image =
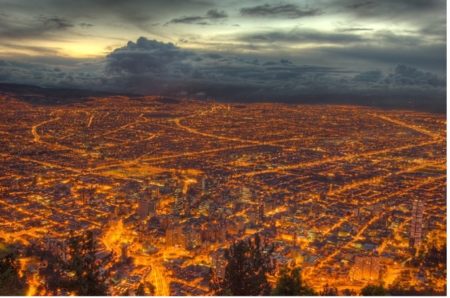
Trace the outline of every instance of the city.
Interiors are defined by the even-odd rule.
[[[48,264],[25,251],[47,251],[64,258],[70,234],[91,230],[98,246],[96,257],[111,273],[107,281],[109,295],[135,294],[140,284],[151,284],[155,295],[211,295],[210,274],[223,275],[225,265],[224,253],[234,242],[258,235],[275,248],[271,258],[277,269],[293,262],[302,269],[302,278],[315,291],[334,286],[340,295],[346,290],[358,292],[368,284],[406,285],[419,291],[432,288],[439,293],[446,293],[446,269],[416,262],[417,257],[437,248],[446,247],[446,115],[404,110],[392,110],[352,105],[257,103],[231,103],[153,96],[129,97],[125,96],[93,97],[83,101],[63,104],[35,104],[21,100],[12,93],[2,92],[0,98],[0,244],[15,247],[19,253],[20,272],[28,282],[27,295],[47,295],[42,286],[45,282],[40,273]]]

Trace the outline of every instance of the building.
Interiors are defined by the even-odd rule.
[[[139,217],[142,219],[147,218],[147,217],[155,214],[156,210],[155,206],[155,202],[150,199],[152,198],[141,198],[138,203],[138,208],[137,212]]]
[[[209,179],[205,176],[203,176],[201,180],[201,190],[202,194],[208,194],[211,182],[210,179]]]
[[[198,207],[202,201],[200,200],[201,194],[201,190],[195,186],[187,185],[185,191],[180,195],[176,197],[176,201],[173,207],[173,211],[177,214],[181,216],[189,217],[192,213],[192,209]]]
[[[227,263],[225,257],[225,251],[224,249],[220,249],[211,253],[210,254],[211,263],[215,276],[216,276],[220,279],[223,279],[225,275],[225,270]]]
[[[151,191],[148,190],[144,192],[143,196],[139,199],[137,212],[138,216],[142,219],[147,218],[147,217],[156,215],[158,200],[159,202],[159,193],[157,190]]]
[[[121,246],[121,261],[123,262],[127,262],[128,258],[128,244],[124,243]]]
[[[412,210],[412,214],[410,230],[410,246],[416,248],[420,246],[422,241],[423,227],[423,214],[425,209],[425,205],[423,201],[421,200],[414,200],[413,203]]]
[[[259,224],[263,224],[265,219],[265,205],[263,200],[261,198],[258,205],[258,222]]]
[[[240,198],[241,196],[241,201],[245,203],[252,203],[253,196],[253,192],[250,188],[246,187],[242,187],[241,189],[241,193]]]
[[[186,238],[184,233],[183,232],[183,226],[179,225],[172,225],[166,229],[165,236],[166,245],[169,246],[180,246],[185,247],[186,245]]]
[[[183,248],[189,250],[199,247],[202,243],[202,234],[199,228],[200,224],[195,218],[188,223],[181,224],[177,225],[173,225],[166,229],[165,236],[165,242],[167,246],[178,246]]]
[[[226,234],[227,230],[226,223],[225,221],[214,221],[212,222],[207,222],[203,227],[201,231],[201,239],[202,243],[206,243],[223,242],[226,240]]]
[[[67,250],[68,248],[67,243],[65,240],[61,240],[53,237],[45,236],[44,239],[44,249],[48,252],[49,252],[55,256],[65,261],[67,260]]]
[[[236,236],[244,234],[246,229],[246,222],[245,218],[241,216],[237,216],[231,221],[227,222],[226,227],[227,235]]]
[[[381,263],[382,259],[381,257],[373,256],[356,256],[354,260],[354,264],[350,272],[350,279],[357,281],[378,281],[381,279],[382,267]]]

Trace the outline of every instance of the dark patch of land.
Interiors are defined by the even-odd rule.
[[[253,103],[274,103],[272,102],[291,104],[327,104],[350,105],[366,106],[387,109],[403,109],[443,114],[446,114],[446,98],[445,94],[437,97],[428,95],[425,90],[414,95],[405,96],[401,94],[362,94],[356,97],[354,94],[316,94],[289,96],[277,98],[256,98],[252,96],[218,96],[214,98],[219,102],[230,103],[236,103],[238,108],[242,108],[246,106],[238,104]],[[123,93],[104,91],[82,89],[60,88],[46,88],[32,85],[5,83],[0,83],[0,94],[11,95],[25,102],[35,105],[59,105],[81,103],[89,100],[93,97],[101,97],[124,96],[128,97],[133,100],[142,101],[146,101],[146,96],[141,94],[129,93]],[[175,96],[160,96],[154,101],[164,104],[174,105],[179,104],[182,99]]]

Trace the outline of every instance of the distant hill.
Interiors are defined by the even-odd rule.
[[[0,83],[0,93],[13,95],[19,99],[32,104],[43,105],[53,105],[74,103],[87,101],[91,97],[123,96],[133,97],[138,95],[135,94],[115,93],[110,92],[81,89],[59,88],[46,88],[30,85],[6,83]]]
[[[246,103],[274,102],[292,104],[341,104],[367,106],[389,109],[404,109],[436,113],[446,113],[446,101],[441,98],[428,97],[422,93],[406,98],[400,95],[389,97],[374,94],[370,95],[361,95],[357,97],[353,95],[337,94],[326,94],[302,95],[282,97],[275,100],[270,98],[256,98],[243,96],[218,96],[214,97],[218,102],[233,103]],[[7,83],[0,83],[0,94],[10,94],[19,99],[32,104],[39,105],[59,105],[75,103],[87,101],[91,97],[127,96],[135,100],[139,100],[155,94],[147,94],[125,93],[81,89],[59,88],[47,88],[30,85]],[[157,101],[166,104],[179,104],[181,99],[171,95],[165,96],[159,95]]]

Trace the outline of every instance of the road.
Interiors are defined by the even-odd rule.
[[[371,113],[368,114],[372,116],[397,125],[403,127],[407,128],[411,130],[415,131],[428,136],[434,139],[439,139],[442,137],[441,136],[423,128],[413,124],[407,123],[398,119],[394,119],[394,118],[379,114]]]
[[[264,170],[252,171],[240,174],[233,175],[232,178],[249,177],[257,175],[280,172],[278,171],[291,170],[305,168],[322,165],[328,163],[343,161],[347,161],[352,160],[358,158],[369,157],[374,155],[383,154],[415,148],[435,144],[439,142],[435,141],[427,141],[417,144],[413,144],[407,145],[391,148],[384,149],[365,152],[357,154],[351,154],[343,156],[327,158],[310,162],[306,162],[280,166]]]
[[[355,236],[352,237],[352,239],[342,246],[337,248],[334,252],[326,256],[313,266],[309,267],[304,270],[304,277],[309,279],[313,275],[315,271],[319,269],[327,262],[339,254],[345,249],[350,247],[354,243],[359,240],[362,235],[367,229],[369,227],[378,220],[380,219],[383,213],[386,209],[388,208],[384,207],[381,212],[375,215],[368,221],[359,228]],[[385,201],[393,197],[397,197],[402,195],[413,190],[415,190],[423,186],[434,182],[441,179],[445,179],[447,177],[445,175],[434,178],[422,180],[422,182],[385,196],[380,197],[380,199],[370,202],[367,206],[374,205]]]
[[[42,143],[41,138],[37,130],[39,127],[52,122],[57,121],[61,118],[59,117],[55,117],[57,118],[48,119],[50,120],[43,121],[37,124],[32,126],[31,128],[31,132],[33,136],[33,141],[37,143]]]

